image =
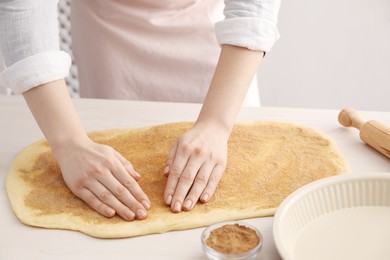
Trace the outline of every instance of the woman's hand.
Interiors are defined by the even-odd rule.
[[[164,195],[165,204],[170,205],[173,212],[179,212],[183,210],[191,210],[199,199],[203,202],[207,202],[211,198],[226,167],[227,155],[227,142],[236,117],[251,81],[263,56],[263,51],[254,51],[240,47],[228,45],[222,45],[221,52],[210,87],[195,126],[182,135],[173,146],[170,151],[164,173],[169,175]]]
[[[88,139],[76,144],[71,144],[56,150],[55,153],[61,169],[64,180],[72,192],[77,196],[86,202],[89,206],[102,215],[107,217],[111,217],[117,214],[126,220],[130,221],[134,219],[145,219],[147,216],[147,211],[150,207],[150,201],[140,187],[137,182],[141,177],[134,169],[131,163],[115,150],[108,146],[95,143]]]
[[[169,176],[164,195],[164,200],[167,205],[170,205],[173,212],[178,213],[183,210],[188,211],[192,209],[200,198],[200,202],[208,202],[213,195],[226,167],[227,155],[227,145],[229,134],[223,128],[210,124],[196,124],[176,140],[170,151],[167,159],[164,174]]]
[[[127,160],[111,147],[92,142],[87,135],[82,125],[68,93],[65,81],[61,79],[38,86],[23,93],[25,99],[38,124],[48,141],[61,169],[64,180],[72,192],[87,203],[93,209],[104,216],[111,217],[117,214],[127,220],[147,218],[147,210],[150,206],[150,201],[137,183],[139,176]]]

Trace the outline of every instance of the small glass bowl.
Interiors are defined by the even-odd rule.
[[[218,260],[233,259],[237,260],[246,259],[255,259],[261,249],[263,243],[263,239],[262,235],[258,229],[244,222],[240,221],[226,221],[224,222],[216,223],[206,228],[202,233],[201,238],[202,248],[209,260]],[[226,225],[233,225],[236,224],[247,227],[255,231],[259,239],[259,242],[257,246],[251,250],[243,253],[237,254],[228,254],[217,251],[207,245],[205,241],[213,230]]]

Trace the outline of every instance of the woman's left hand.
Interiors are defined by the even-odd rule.
[[[204,124],[195,124],[194,126],[179,137],[170,150],[165,166],[164,173],[168,178],[164,194],[164,200],[166,204],[171,206],[171,210],[176,213],[192,210],[200,198],[200,202],[208,202],[213,195],[224,171],[226,167],[227,155],[227,144],[229,135],[224,128],[215,125],[202,123]]]

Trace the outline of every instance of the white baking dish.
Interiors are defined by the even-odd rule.
[[[307,260],[338,259],[349,260],[367,259],[386,260],[390,259],[390,173],[366,173],[362,174],[348,174],[330,177],[309,184],[299,189],[286,198],[276,212],[273,230],[275,242],[280,255],[287,260]]]

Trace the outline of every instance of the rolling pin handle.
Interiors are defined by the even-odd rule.
[[[362,121],[358,115],[357,111],[351,108],[346,108],[342,110],[341,110],[338,117],[338,120],[341,125],[348,127],[354,127],[360,130],[362,126],[363,126],[365,122]]]

